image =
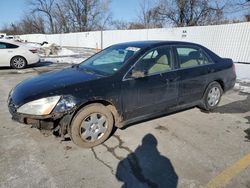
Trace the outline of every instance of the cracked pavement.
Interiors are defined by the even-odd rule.
[[[132,125],[123,130],[118,130],[103,144],[91,149],[83,149],[76,146],[70,141],[64,141],[52,135],[44,135],[38,130],[22,124],[12,121],[6,103],[8,94],[12,87],[21,81],[41,73],[69,66],[69,64],[52,64],[48,62],[44,66],[40,65],[19,71],[6,68],[0,70],[0,83],[1,87],[0,100],[0,187],[101,187],[151,187],[190,188],[203,187],[213,178],[226,168],[230,166],[244,156],[250,153],[250,95],[237,91],[230,91],[224,95],[219,108],[212,113],[205,113],[196,108]],[[249,166],[230,181],[225,187],[232,188],[238,187],[245,188],[250,188],[249,176],[250,172]]]

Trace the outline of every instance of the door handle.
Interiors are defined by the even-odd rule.
[[[166,81],[167,85],[168,84],[172,82],[178,81],[180,78],[181,77],[176,77],[174,78],[167,78]]]
[[[166,79],[166,84],[168,84],[174,81],[176,79]]]
[[[171,82],[169,81],[171,80],[167,79],[165,80],[167,85]]]
[[[210,69],[209,68],[208,73],[212,73],[215,72],[215,69]]]
[[[8,51],[10,53],[14,51]]]

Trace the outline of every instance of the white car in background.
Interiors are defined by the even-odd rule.
[[[12,41],[0,40],[0,67],[5,66],[10,66],[15,69],[21,69],[26,68],[27,65],[33,64],[39,62],[40,58],[38,54],[37,53],[37,49],[26,46],[22,43]]]

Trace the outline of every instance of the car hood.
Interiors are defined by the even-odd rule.
[[[93,73],[86,72],[76,67],[72,67],[58,71],[46,73],[24,81],[17,85],[13,90],[11,97],[12,103],[17,106],[20,106],[28,102],[45,97],[53,96],[58,95],[69,94],[79,90],[84,87],[83,83],[98,79],[104,77]]]

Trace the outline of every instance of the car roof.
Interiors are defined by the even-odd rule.
[[[143,49],[147,49],[154,48],[159,46],[170,45],[184,45],[182,46],[188,45],[196,47],[198,47],[204,50],[214,59],[220,59],[220,57],[216,54],[207,48],[199,44],[190,42],[182,41],[175,41],[153,40],[149,40],[147,41],[137,41],[124,43],[116,44],[119,45],[123,45],[127,46],[136,47]]]
[[[164,45],[191,45],[200,46],[199,44],[191,43],[192,42],[178,41],[172,41],[156,40],[150,40],[146,41],[138,41],[122,43],[116,44],[119,45],[123,45],[137,47],[141,48],[154,47]]]
[[[16,45],[20,45],[19,46],[23,44],[20,42],[15,41],[7,39],[0,39],[0,42],[12,44]]]
[[[34,47],[29,46],[28,47],[26,43],[24,43],[17,41],[5,39],[0,39],[0,43],[1,42],[9,44],[12,44],[22,48],[25,48],[28,49],[26,48],[31,49]]]

